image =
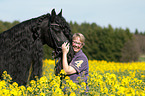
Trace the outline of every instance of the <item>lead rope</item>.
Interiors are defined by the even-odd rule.
[[[60,63],[61,61],[61,57],[57,57],[59,58],[55,58],[55,75],[57,76],[60,72],[62,68],[60,64],[62,63]]]

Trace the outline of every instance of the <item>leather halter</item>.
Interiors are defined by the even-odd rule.
[[[51,26],[60,26],[60,25],[52,23],[52,25],[51,23],[49,29],[50,27],[49,31],[50,29],[50,33],[52,37],[55,44],[54,43],[55,47],[56,45],[55,52],[52,52],[56,54],[55,55],[54,59],[56,59],[58,57],[60,57],[58,56],[62,53],[61,50],[62,52],[61,46],[59,47],[54,37],[55,36],[53,32],[51,30]]]

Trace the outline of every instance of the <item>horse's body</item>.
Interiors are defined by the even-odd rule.
[[[49,13],[45,15],[25,21],[0,34],[0,79],[3,72],[4,71],[6,71],[11,75],[12,79],[20,85],[26,85],[28,79],[29,79],[31,80],[35,78],[35,76],[41,77],[42,69],[42,62],[43,52],[42,47],[45,43],[46,44],[51,47],[55,50],[56,54],[59,54],[61,50],[59,49],[61,45],[64,41],[68,41],[71,42],[71,37],[70,28],[68,24],[62,16],[62,12],[61,12],[57,15],[56,16],[55,10],[52,10],[51,16]],[[70,56],[73,56],[73,54],[71,55],[70,53]],[[30,75],[30,70],[31,70],[31,74]]]

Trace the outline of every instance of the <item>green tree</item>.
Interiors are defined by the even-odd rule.
[[[3,21],[0,21],[0,33],[8,29],[7,28],[4,24],[3,26]]]
[[[70,26],[72,33],[83,33],[86,38],[86,40],[84,48],[82,49],[85,54],[87,55],[88,59],[106,60],[109,61],[118,61],[123,60],[120,58],[123,58],[124,54],[127,50],[127,47],[133,46],[134,43],[131,44],[129,41],[133,39],[132,38],[133,34],[131,33],[130,32],[129,28],[124,29],[120,28],[113,28],[110,23],[108,26],[109,27],[102,27],[98,25],[95,23],[90,24],[86,22],[79,24],[76,22],[72,23],[74,22],[70,21]],[[2,32],[10,28],[19,23],[20,23],[19,21],[15,21],[11,23],[12,22],[6,22],[0,21],[0,32]],[[44,45],[43,47],[44,51],[43,49],[44,54],[43,58],[46,59],[53,59],[52,56],[52,51],[54,50],[46,45]],[[138,30],[136,30],[136,34],[138,34]],[[130,58],[132,57],[127,57]],[[132,51],[133,53],[133,50]]]

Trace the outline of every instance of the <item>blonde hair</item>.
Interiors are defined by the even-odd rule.
[[[85,38],[83,34],[79,33],[74,33],[73,37],[71,38],[73,39],[77,37],[79,37],[81,42],[82,42],[83,47],[85,44]]]

